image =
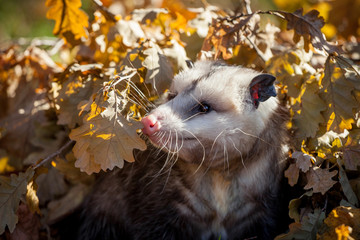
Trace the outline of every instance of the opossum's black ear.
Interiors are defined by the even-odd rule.
[[[273,76],[269,74],[261,74],[253,78],[250,84],[250,93],[254,103],[255,107],[258,108],[260,102],[264,102],[265,101],[272,96],[274,97],[277,95],[276,92],[274,85],[273,85],[276,78]]]
[[[186,60],[187,67],[190,69],[194,67],[194,63],[190,60]]]

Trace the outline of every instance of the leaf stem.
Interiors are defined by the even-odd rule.
[[[55,157],[59,155],[68,147],[76,141],[70,140],[65,144],[60,148],[60,149],[55,152],[51,154],[41,161],[34,166],[33,165],[33,169],[35,169],[39,167],[44,165],[46,163],[53,159]]]

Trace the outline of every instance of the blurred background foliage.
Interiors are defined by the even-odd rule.
[[[360,0],[265,0],[251,0],[251,6],[253,10],[282,10],[292,12],[302,7],[306,13],[311,9],[315,9],[319,11],[320,15],[324,17],[326,24],[322,30],[328,39],[332,41],[335,36],[346,39],[352,36],[360,37]],[[0,44],[12,39],[23,38],[30,38],[42,36],[53,36],[52,31],[54,23],[45,18],[47,9],[43,1],[33,0],[10,0],[12,1],[0,0]],[[163,0],[102,0],[104,5],[117,13],[121,12],[123,16],[128,15],[134,8],[155,7],[161,7]],[[232,0],[183,0],[182,2],[189,7],[200,7],[208,4],[217,5],[224,9],[235,12],[239,6],[240,1]],[[92,12],[93,5],[90,0],[82,0],[82,8],[88,13]]]

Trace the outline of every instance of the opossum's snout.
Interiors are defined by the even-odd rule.
[[[142,132],[146,135],[150,136],[159,131],[161,127],[161,123],[158,121],[157,117],[151,114],[143,118],[142,119],[141,121],[144,127],[142,130]]]

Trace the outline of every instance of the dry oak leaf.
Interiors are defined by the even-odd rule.
[[[292,239],[301,240],[316,239],[316,236],[319,229],[325,218],[325,212],[324,212],[319,209],[315,209],[314,212],[309,214],[302,219],[301,223],[296,222],[289,225],[290,230],[287,234],[282,234],[276,237],[275,240],[294,240]]]
[[[316,10],[312,10],[304,15],[303,15],[303,9],[299,9],[292,13],[281,11],[273,11],[276,15],[280,15],[286,19],[288,23],[287,24],[287,30],[294,29],[295,32],[294,37],[294,41],[297,42],[300,40],[300,36],[303,36],[305,43],[305,48],[308,53],[309,47],[310,42],[313,46],[313,47],[321,51],[325,51],[330,54],[338,51],[337,47],[330,44],[325,38],[321,30],[325,23],[323,17],[319,16],[319,12]]]
[[[288,182],[290,186],[294,186],[298,181],[299,175],[299,169],[296,165],[295,163],[291,163],[288,168],[284,173],[285,177],[289,178],[288,179]]]
[[[162,51],[158,45],[152,42],[152,46],[144,51],[142,52],[147,56],[144,60],[142,64],[147,70],[145,81],[147,83],[151,83],[154,89],[159,93],[163,93],[167,89],[168,89],[171,83],[172,77],[173,79],[173,74],[171,65],[166,56],[162,54]]]
[[[324,113],[325,118],[327,119],[327,131],[331,130],[338,133],[342,133],[345,129],[349,130],[352,128],[352,124],[355,122],[354,118],[353,109],[360,110],[360,104],[353,95],[353,91],[355,90],[354,85],[359,84],[360,82],[360,77],[357,78],[357,82],[354,82],[345,75],[343,69],[337,67],[335,63],[332,58],[328,57],[325,64],[324,76],[322,80],[323,90],[321,94],[322,98],[330,105]]]
[[[332,211],[324,221],[323,227],[319,235],[319,240],[342,239],[360,239],[360,209],[353,208],[340,206],[332,210]]]
[[[25,173],[19,173],[19,175],[12,174],[9,178],[4,176],[0,176],[0,217],[1,215],[0,222],[0,235],[4,233],[6,225],[7,225],[10,232],[13,232],[18,221],[18,217],[16,213],[17,212],[22,195],[26,193],[27,189],[27,185],[30,180],[34,174],[34,171],[30,166]]]
[[[342,167],[342,161],[339,159],[337,159],[337,161],[339,169],[339,181],[341,185],[343,192],[345,195],[348,201],[348,202],[354,206],[359,206],[359,202],[355,193],[350,183],[345,171]]]
[[[119,113],[124,109],[121,96],[115,95],[114,91],[107,93],[108,98],[105,103],[100,106],[93,102],[91,112],[85,117],[83,125],[78,128],[72,130],[69,136],[71,139],[76,141],[73,151],[76,158],[75,166],[80,168],[80,170],[90,174],[102,170],[112,169],[116,166],[122,168],[125,160],[129,162],[134,162],[133,151],[134,148],[142,150],[146,150],[146,145],[137,134],[136,130],[142,127],[139,122],[130,122]]]
[[[327,109],[325,102],[318,96],[319,87],[317,82],[313,81],[312,83],[308,83],[304,84],[299,97],[301,100],[301,110],[300,114],[296,113],[293,120],[297,130],[296,134],[298,138],[315,137],[316,134],[319,128],[319,124],[324,122],[324,118],[321,113],[323,111]]]
[[[323,195],[337,182],[331,179],[336,175],[337,175],[338,171],[336,170],[329,172],[329,169],[324,169],[317,167],[312,167],[307,173],[307,179],[308,181],[304,189],[308,190],[312,188],[314,193],[321,192]]]
[[[215,55],[216,60],[221,54],[224,59],[230,59],[233,55],[233,48],[245,40],[246,36],[250,34],[245,28],[252,28],[253,22],[250,21],[255,14],[251,14],[235,21],[229,18],[230,19],[221,20],[213,19],[212,24],[207,35],[205,39],[201,50],[205,52],[210,52],[214,47]]]
[[[67,32],[71,32],[74,36],[74,39],[79,39],[82,37],[87,37],[87,33],[86,29],[88,26],[88,16],[84,11],[80,9],[81,5],[81,0],[47,0],[45,4],[48,7],[50,7],[46,15],[47,18],[55,20],[55,26],[53,30],[53,35],[66,35]]]
[[[315,158],[305,153],[298,151],[294,151],[296,152],[292,153],[292,157],[296,159],[296,165],[300,170],[301,168],[302,172],[307,172],[312,165],[312,161],[316,160],[315,159]]]
[[[21,203],[17,211],[17,213],[19,220],[18,224],[16,226],[15,231],[10,234],[6,234],[6,238],[4,239],[11,240],[35,240],[40,239],[39,233],[40,233],[41,224],[40,220],[40,216],[32,212],[26,204],[22,203]]]
[[[345,147],[344,151],[343,152],[344,155],[343,156],[346,169],[351,170],[357,170],[358,166],[360,166],[360,146],[359,145],[355,146]]]

